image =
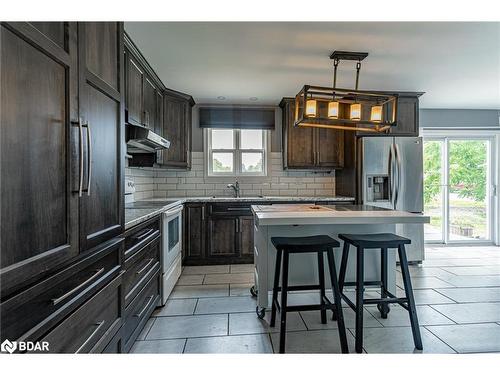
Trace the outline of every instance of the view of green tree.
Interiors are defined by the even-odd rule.
[[[231,168],[232,167],[223,165],[221,161],[220,162],[217,158],[213,158],[213,170],[216,172],[231,172]]]
[[[254,165],[249,165],[248,167],[244,164],[242,164],[242,168],[243,172],[262,172],[262,159],[261,159]]]
[[[429,141],[424,144],[424,193],[424,201],[426,205],[430,204],[436,197],[440,193],[441,187],[441,148],[439,142]]]
[[[486,193],[486,175],[487,171],[486,148],[486,143],[482,141],[451,141],[449,149],[449,173],[450,193],[457,193],[459,198],[469,198],[475,201],[480,202],[484,201]],[[441,148],[439,142],[427,141],[424,147],[424,200],[425,204],[430,204],[437,196],[441,190]]]
[[[487,169],[487,158],[486,142],[482,141],[451,141],[449,147],[449,180],[451,193],[457,193],[460,198],[469,198],[475,201],[480,202],[484,201],[486,193]]]

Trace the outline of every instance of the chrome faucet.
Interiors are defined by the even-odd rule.
[[[236,180],[234,184],[228,184],[227,187],[233,189],[234,193],[234,197],[236,198],[240,197],[240,189],[238,180]]]

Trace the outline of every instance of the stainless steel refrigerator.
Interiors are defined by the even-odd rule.
[[[421,137],[364,137],[359,139],[358,146],[361,152],[360,162],[361,161],[358,185],[362,198],[363,204],[411,212],[419,214],[423,214],[423,142]],[[424,259],[424,231],[423,224],[403,224],[395,226],[397,234],[410,238],[412,241],[411,245],[407,245],[407,252],[409,261],[420,262]]]

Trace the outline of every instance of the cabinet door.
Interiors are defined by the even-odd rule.
[[[253,257],[254,251],[254,223],[253,216],[242,216],[239,220],[240,245],[240,253],[242,257]]]
[[[208,234],[209,232],[209,242],[208,257],[214,258],[223,257],[234,257],[238,256],[238,231],[239,221],[238,217],[227,217],[213,216],[209,218]]]
[[[190,168],[191,130],[191,106],[188,101],[182,98],[176,98],[169,96],[165,96],[164,103],[164,118],[162,135],[171,142],[169,149],[162,152],[161,164],[175,168]]]
[[[344,164],[344,131],[337,129],[326,129],[318,128],[316,131],[316,165],[321,168],[342,168]]]
[[[122,69],[123,47],[123,23],[114,23],[108,26],[99,23],[79,23],[79,35],[83,40],[79,41],[80,49],[80,116],[88,127],[84,128],[84,176],[83,181],[84,193],[80,201],[80,240],[82,250],[87,250],[123,232],[124,211],[123,182],[123,165],[122,144],[124,124],[124,112],[122,95],[123,79]],[[117,52],[104,59],[93,54],[93,50],[103,51],[111,50]],[[120,79],[115,83],[115,74],[109,72],[115,72]],[[97,33],[101,34],[99,38],[92,37]],[[116,84],[119,90],[113,89]]]
[[[71,120],[78,119],[77,94],[77,67],[76,24],[62,22],[50,23],[42,22],[35,27],[27,23],[1,23],[0,28],[0,159],[1,175],[0,179],[1,199],[1,263],[0,281],[2,297],[35,280],[78,254],[78,195],[71,191],[77,184],[72,172],[78,164],[72,145],[74,135]],[[65,41],[62,46],[54,43],[54,39]]]
[[[419,136],[419,101],[418,97],[410,97],[400,96],[398,99],[398,103],[397,126],[391,128],[391,135]]]
[[[296,169],[313,168],[315,165],[315,149],[314,145],[315,137],[314,128],[295,128],[294,125],[294,103],[290,101],[286,103],[283,109],[283,131],[285,132],[283,149],[284,151],[284,168]]]
[[[206,232],[205,209],[205,203],[190,203],[185,205],[183,214],[184,216],[184,242],[183,251],[185,260],[194,259],[199,259],[205,257]]]
[[[143,120],[144,125],[153,130],[156,128],[157,104],[157,89],[155,84],[145,75],[144,81],[144,90],[143,88],[144,96],[144,105],[143,110],[144,122]]]
[[[143,87],[144,73],[138,62],[127,51],[126,55],[127,73],[127,93],[126,97],[127,105],[127,122],[140,126],[143,122]]]

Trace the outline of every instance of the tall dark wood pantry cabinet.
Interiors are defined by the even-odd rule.
[[[0,308],[1,316],[0,339],[37,341],[46,337],[55,352],[100,352],[119,330],[121,323],[121,268],[124,216],[123,205],[123,134],[124,128],[123,91],[123,23],[115,22],[78,23],[68,22],[15,22],[0,24],[0,72],[1,106],[0,121],[1,211]]]

